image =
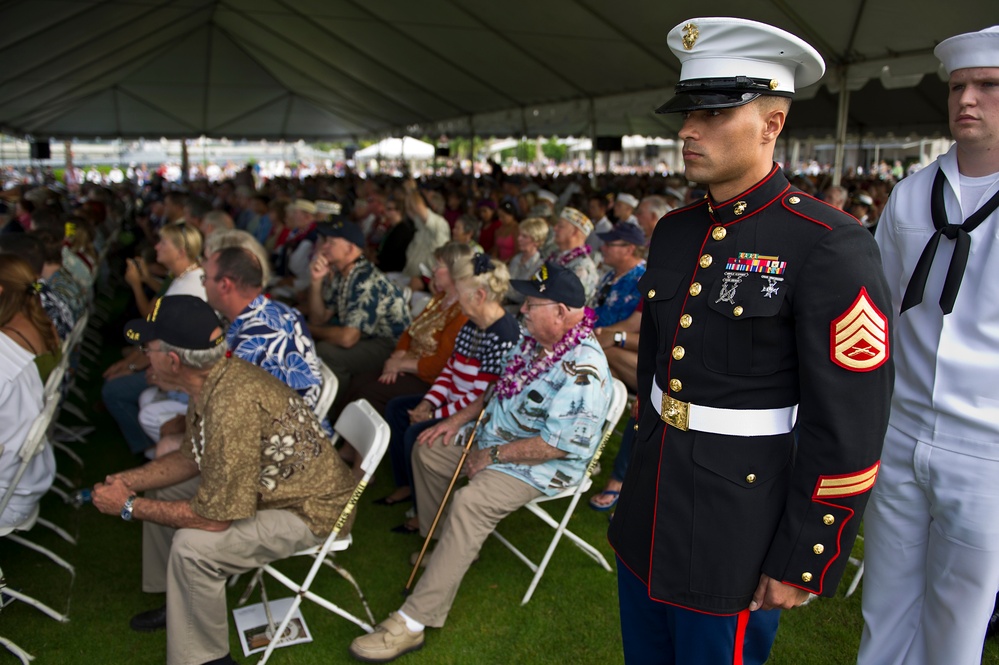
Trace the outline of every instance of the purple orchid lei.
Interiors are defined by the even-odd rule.
[[[561,266],[564,267],[580,256],[585,255],[589,256],[593,249],[588,245],[585,244],[581,246],[568,251],[567,253],[557,258],[556,263]]]
[[[590,335],[597,317],[592,309],[585,307],[583,319],[571,329],[554,345],[552,354],[542,354],[542,358],[537,358],[538,345],[536,340],[530,337],[526,337],[518,353],[514,358],[504,374],[497,382],[494,393],[496,397],[502,400],[519,394],[524,388],[546,372],[569,351],[577,346]],[[529,364],[528,359],[535,359]]]

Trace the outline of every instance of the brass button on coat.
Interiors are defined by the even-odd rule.
[[[821,544],[816,544],[812,547],[813,551],[816,555],[821,555],[824,551],[824,546]]]
[[[647,294],[647,298],[651,299],[655,297],[656,293],[655,289],[650,289]]]
[[[733,308],[733,312],[734,316],[738,317],[742,315],[745,309],[741,306],[737,306]]]
[[[692,323],[692,316],[688,314],[685,314],[680,317],[680,326],[683,328],[689,328]]]
[[[727,233],[726,229],[720,226],[714,228],[711,233],[713,239],[717,241],[721,241],[726,237]]]
[[[793,196],[788,199],[788,203],[792,204],[790,205],[795,205],[799,203],[801,199],[797,196]]]
[[[802,581],[806,583],[811,582],[811,581],[813,577],[811,573],[809,572],[804,572],[801,576]]]
[[[699,260],[699,264],[701,268],[708,268],[712,264],[713,258],[710,254],[703,254]]]
[[[746,482],[751,484],[756,482],[757,477],[755,474],[751,473],[746,476]]]
[[[835,519],[833,515],[831,514],[827,514],[823,516],[822,520],[825,525],[832,525],[835,523]]]
[[[685,352],[684,346],[676,345],[672,350],[672,355],[673,359],[678,360],[683,359]]]
[[[669,387],[672,392],[680,392],[682,389],[682,382],[678,379],[673,378],[669,382]]]
[[[693,282],[689,288],[689,292],[691,296],[696,296],[700,294],[702,287],[699,282]]]

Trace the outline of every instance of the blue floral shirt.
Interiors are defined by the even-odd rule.
[[[546,443],[567,453],[565,457],[534,465],[525,465],[505,463],[487,467],[511,475],[551,496],[579,483],[599,444],[612,397],[612,379],[606,358],[592,334],[567,353],[546,372],[524,387],[517,395],[505,399],[491,398],[475,441],[480,450],[539,435]]]
[[[332,278],[327,277],[324,282],[323,297],[327,308],[334,312],[327,324],[357,328],[365,338],[389,338],[396,341],[411,322],[411,315],[402,293],[385,275],[366,259],[359,258],[346,277],[338,271],[333,271]]]
[[[639,279],[645,274],[647,264],[643,261],[614,282],[614,272],[611,271],[604,275],[599,284],[591,304],[597,316],[596,327],[605,327],[621,322],[633,314],[641,299],[637,286]]]
[[[226,334],[227,345],[234,355],[262,368],[299,393],[310,408],[314,408],[321,392],[322,376],[314,342],[307,329],[301,313],[285,304],[259,294],[230,325]]]

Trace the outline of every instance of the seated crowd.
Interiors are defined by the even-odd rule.
[[[166,191],[155,182],[142,190],[89,188],[73,208],[56,192],[42,187],[19,194],[15,213],[0,232],[0,339],[3,374],[0,405],[5,415],[0,490],[4,490],[18,446],[41,407],[42,385],[72,327],[88,305],[95,257],[110,240],[109,209],[135,207],[115,255],[130,293],[124,355],[104,370],[103,401],[142,466],[112,474],[94,489],[94,505],[104,513],[143,521],[143,592],[166,593],[166,604],[131,618],[136,631],[167,629],[167,662],[230,662],[224,579],[323,541],[354,488],[349,465],[358,461],[349,443],[333,451],[330,426],[348,402],[365,398],[388,421],[394,490],[374,503],[414,502],[416,508],[395,532],[425,535],[460,455],[460,446],[436,445],[468,434],[481,410],[486,414],[463,470],[469,482],[457,492],[415,593],[372,634],[356,639],[349,649],[358,659],[381,662],[422,646],[424,626],[442,627],[464,574],[497,522],[532,499],[578,483],[597,447],[614,377],[635,391],[644,255],[655,225],[669,210],[701,196],[680,178],[601,176],[595,188],[582,178],[507,178],[471,179],[311,178],[304,181],[192,183],[186,192]],[[37,458],[0,522],[15,521],[52,483],[55,465],[50,452]],[[594,510],[614,507],[628,461],[633,425],[630,421],[608,485],[590,500]],[[331,408],[323,409],[324,363],[336,381]],[[854,196],[876,221],[876,204],[868,193]]]

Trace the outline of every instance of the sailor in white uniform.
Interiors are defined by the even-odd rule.
[[[894,347],[896,382],[879,478],[865,516],[864,630],[858,662],[862,665],[919,664],[977,665],[981,660],[984,635],[999,583],[999,262],[999,60],[998,26],[946,39],[934,49],[950,77],[949,118],[955,146],[931,166],[903,180],[893,191],[876,229],[896,319]]]

